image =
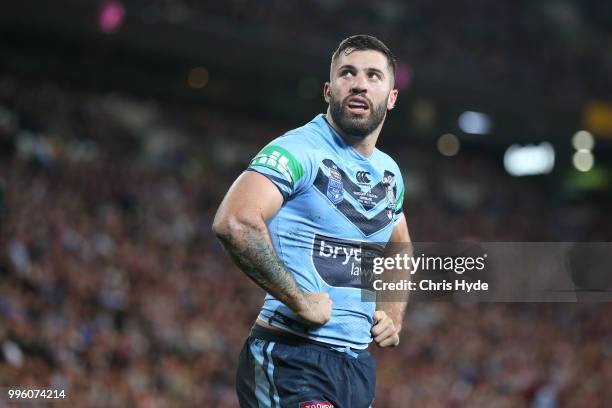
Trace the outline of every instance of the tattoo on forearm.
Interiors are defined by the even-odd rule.
[[[295,305],[296,298],[301,295],[301,290],[292,274],[287,270],[275,253],[269,242],[262,236],[262,232],[255,227],[245,228],[240,237],[229,237],[222,240],[224,246],[236,264],[246,275],[267,292],[291,308]]]

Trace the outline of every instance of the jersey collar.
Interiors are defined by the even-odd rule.
[[[327,133],[331,135],[335,142],[340,148],[348,153],[353,158],[357,160],[364,161],[370,161],[373,157],[376,151],[376,147],[370,156],[366,157],[361,154],[346,142],[346,141],[329,123],[326,118],[325,114],[318,114],[313,120],[313,122],[317,123],[321,128],[327,131]]]

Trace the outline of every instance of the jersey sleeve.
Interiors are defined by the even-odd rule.
[[[274,140],[264,147],[251,161],[247,170],[257,172],[265,176],[278,188],[282,195],[284,200],[299,192],[307,185],[312,173],[312,149],[304,143],[299,142],[305,135],[284,135]]]
[[[403,179],[400,169],[398,167],[398,175],[396,185],[396,196],[394,212],[393,216],[393,220],[394,226],[399,222],[403,213],[404,195],[404,191],[405,191]]]

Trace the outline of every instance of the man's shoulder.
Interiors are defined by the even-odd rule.
[[[276,177],[282,176],[284,182],[292,191],[284,191],[287,195],[293,193],[293,189],[300,180],[309,180],[315,169],[315,164],[320,158],[320,152],[324,144],[320,134],[315,127],[311,126],[312,121],[304,126],[289,131],[267,143],[250,162],[249,168],[256,171],[264,172]]]
[[[275,148],[300,160],[314,160],[320,153],[329,149],[329,144],[323,131],[313,121],[302,126],[288,131],[282,135],[277,137],[269,142],[264,149],[268,149]]]
[[[281,141],[284,143],[288,143],[312,147],[316,147],[321,145],[321,142],[325,135],[323,130],[316,119],[299,127],[288,131],[274,140]]]
[[[300,127],[289,131],[278,137],[270,143],[277,143],[289,146],[301,147],[306,148],[315,147],[320,145],[320,136],[315,132],[309,129],[304,129],[304,127]]]

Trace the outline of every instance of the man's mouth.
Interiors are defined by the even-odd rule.
[[[369,105],[366,99],[362,97],[357,97],[355,96],[348,99],[346,104],[348,109],[351,113],[360,115],[366,113],[369,109]]]

